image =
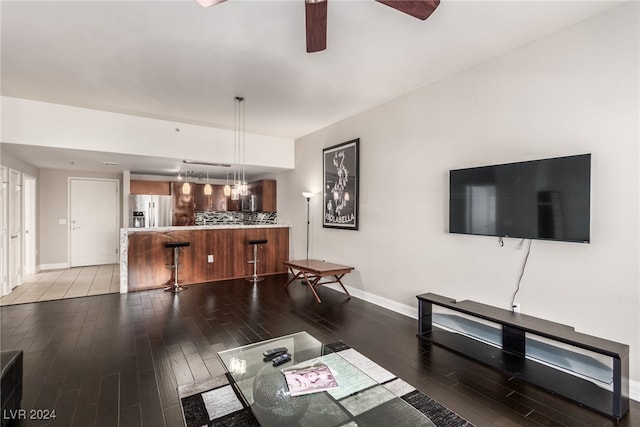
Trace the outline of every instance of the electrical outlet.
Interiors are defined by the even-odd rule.
[[[213,263],[214,261],[214,256],[211,254],[209,254],[207,259],[208,263]]]
[[[512,311],[515,313],[520,313],[521,311],[521,306],[519,302],[515,302],[512,307]]]

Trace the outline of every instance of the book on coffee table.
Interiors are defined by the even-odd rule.
[[[285,377],[291,396],[296,396],[335,389],[338,388],[338,384],[331,369],[325,363],[317,363],[309,366],[298,368],[290,368],[282,371]]]

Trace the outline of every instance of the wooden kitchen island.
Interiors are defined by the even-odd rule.
[[[173,251],[165,247],[166,242],[191,242],[180,254],[179,280],[181,284],[191,284],[248,277],[253,274],[253,265],[247,262],[253,258],[253,248],[247,245],[245,241],[267,239],[267,243],[258,248],[258,275],[278,274],[288,272],[283,263],[289,257],[289,225],[228,225],[163,227],[155,228],[133,228],[121,229],[120,244],[120,293],[168,286],[172,278],[172,270],[166,266],[173,264]],[[213,262],[209,262],[209,255],[213,255]]]

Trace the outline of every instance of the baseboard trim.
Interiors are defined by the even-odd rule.
[[[40,266],[40,270],[50,270],[63,269],[70,268],[70,267],[69,263],[57,263],[55,264],[41,264]]]
[[[350,288],[349,292],[352,296],[398,313],[417,320],[418,318],[418,313],[417,302],[415,307],[400,303],[362,290]],[[640,402],[640,382],[632,380],[629,380],[629,394],[630,399]],[[344,293],[344,290],[337,284],[323,285],[339,292]],[[417,324],[416,326],[416,333],[417,331]]]
[[[640,402],[640,382],[638,381],[631,380],[629,381],[630,389],[630,399]]]
[[[417,301],[416,303],[416,307],[412,307],[408,305],[404,304],[358,289],[350,288],[349,292],[352,296],[398,313],[417,320],[418,318],[418,314]],[[322,286],[335,290],[344,294],[344,290],[337,284],[328,284]]]

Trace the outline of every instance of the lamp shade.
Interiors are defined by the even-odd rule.
[[[189,182],[184,182],[182,186],[182,193],[185,194],[189,194],[191,190],[191,186]]]
[[[313,197],[315,193],[309,192],[304,192],[302,193],[303,197],[308,198],[309,198]]]
[[[246,182],[244,181],[242,181],[238,186],[239,195],[242,196],[247,196],[248,194],[248,186]]]

